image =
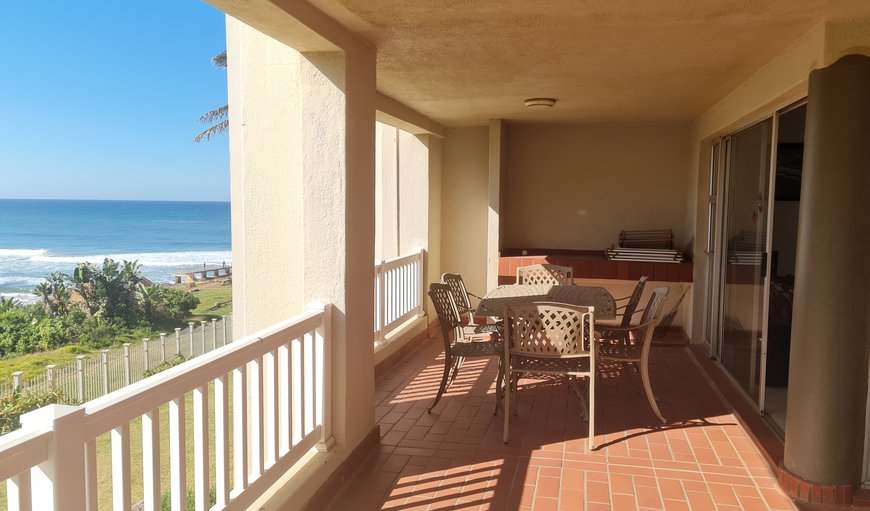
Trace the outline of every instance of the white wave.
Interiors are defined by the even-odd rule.
[[[43,249],[4,249],[0,248],[0,257],[30,257],[46,255],[47,251]]]
[[[29,293],[0,293],[0,297],[7,298],[13,298],[18,302],[25,305],[35,303],[39,301],[39,297]]]
[[[42,282],[44,280],[41,278],[25,276],[5,276],[7,277],[0,276],[0,286],[7,285],[5,286],[13,285],[17,287],[20,286],[34,286]]]
[[[76,264],[82,262],[101,264],[105,258],[112,259],[118,262],[125,260],[130,261],[137,260],[140,265],[147,267],[167,267],[198,266],[204,263],[215,264],[225,263],[230,264],[232,255],[230,251],[191,251],[188,252],[125,253],[70,256],[65,255],[59,256],[37,255],[30,257],[29,261],[44,263],[67,263]]]

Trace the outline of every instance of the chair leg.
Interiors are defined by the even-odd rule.
[[[588,421],[588,448],[590,452],[595,449],[595,394],[596,390],[595,379],[596,377],[594,369],[590,374],[587,387],[589,396]]]
[[[641,364],[640,370],[642,378],[644,389],[649,402],[654,412],[663,424],[667,422],[660,411],[651,387],[648,368],[647,364]]]
[[[456,379],[459,371],[464,361],[464,357],[458,356],[455,360],[453,366],[453,370],[448,382],[446,388],[452,386]]]
[[[441,383],[439,389],[435,398],[432,404],[428,409],[428,413],[431,413],[433,408],[437,405],[443,394],[448,385],[448,379],[452,366],[453,366],[451,358],[449,354],[445,354],[445,365],[444,369]]]
[[[511,381],[513,377],[509,365],[505,363],[505,388],[506,392],[503,399],[504,405],[503,442],[505,445],[508,441],[509,430],[510,410]]]
[[[496,402],[493,415],[497,415],[499,407],[502,406],[502,401],[504,394],[503,384],[504,380],[504,361],[503,357],[498,357],[498,374],[496,384]]]

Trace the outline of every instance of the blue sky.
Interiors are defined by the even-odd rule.
[[[224,13],[199,0],[153,0],[145,3],[122,0],[90,0],[63,2],[39,2],[0,0],[0,47],[3,53],[0,68],[0,198],[133,199],[140,200],[229,200],[229,163],[227,134],[221,134],[207,142],[195,143],[192,139],[207,126],[196,122],[202,113],[227,103],[225,71],[212,65],[210,58],[226,48]]]

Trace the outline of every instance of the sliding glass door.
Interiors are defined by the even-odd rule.
[[[768,238],[768,227],[770,204],[770,178],[773,126],[772,117],[725,138],[727,143],[725,205],[723,220],[721,262],[723,275],[720,330],[719,355],[721,362],[735,380],[753,399],[761,405],[760,394],[763,362],[762,357],[766,332],[766,313]]]

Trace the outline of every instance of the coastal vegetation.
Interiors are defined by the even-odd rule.
[[[21,305],[6,299],[0,306],[0,358],[46,351],[68,346],[90,349],[102,348],[117,343],[150,336],[161,330],[180,325],[199,304],[199,298],[185,290],[155,286],[142,277],[138,263],[125,261],[119,263],[107,258],[102,265],[81,262],[70,276],[56,271],[49,275],[33,291],[42,299],[34,305]]]

